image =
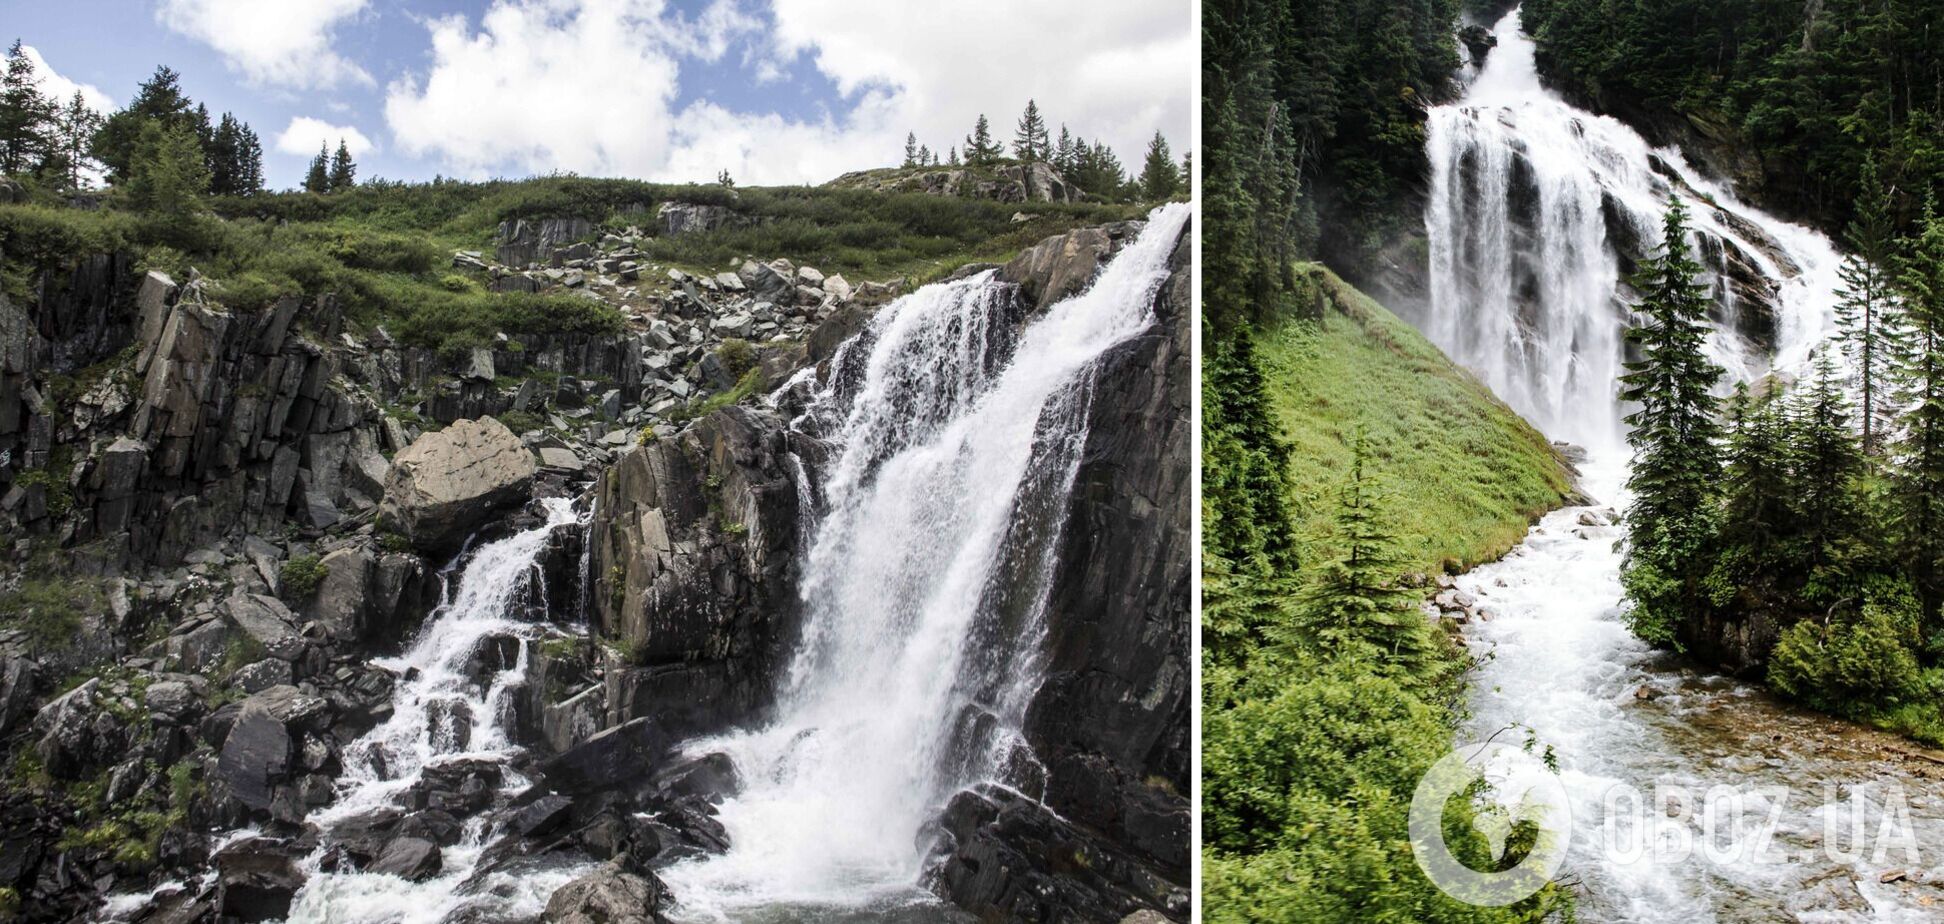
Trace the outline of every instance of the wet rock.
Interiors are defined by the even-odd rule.
[[[1000,270],[999,278],[1019,285],[1022,296],[1036,311],[1083,290],[1122,242],[1103,228],[1085,228],[1047,239],[1022,252]]]
[[[531,838],[553,833],[572,817],[573,799],[559,795],[548,795],[540,798],[518,810],[506,823],[506,830],[513,835],[526,838]]]
[[[252,811],[269,811],[275,794],[275,787],[285,780],[290,770],[292,742],[283,722],[277,719],[263,703],[246,701],[240,708],[227,732],[217,765],[216,775],[226,786],[231,795]]]
[[[543,920],[551,924],[656,924],[663,919],[655,911],[664,901],[666,890],[659,880],[651,876],[628,873],[610,864],[571,882],[557,890],[549,900]]]
[[[460,420],[443,430],[425,434],[394,458],[380,517],[391,528],[409,537],[418,548],[434,553],[453,551],[489,515],[524,498],[538,468],[533,455],[505,426],[492,418]]]
[[[217,874],[215,903],[220,919],[247,922],[282,920],[288,916],[294,896],[306,879],[295,861],[295,852],[289,843],[279,839],[256,837],[235,842],[211,858]]]
[[[388,844],[384,851],[368,868],[368,872],[397,876],[413,882],[418,882],[435,877],[442,870],[442,854],[439,846],[430,840],[414,837],[401,837]]]
[[[569,794],[597,792],[640,779],[643,768],[657,765],[677,741],[651,719],[645,717],[636,719],[602,732],[543,764],[543,774],[548,783],[557,790]]]

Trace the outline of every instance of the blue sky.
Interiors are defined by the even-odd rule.
[[[1028,97],[1035,97],[1051,121],[1110,144],[1132,165],[1155,129],[1167,134],[1178,157],[1188,143],[1196,63],[1190,0],[1099,0],[1054,4],[1010,0],[936,5],[889,0],[235,0],[0,0],[0,41],[20,37],[47,63],[51,89],[88,85],[122,106],[159,63],[176,69],[191,97],[250,122],[264,142],[267,179],[274,188],[295,185],[318,141],[346,136],[357,150],[362,175],[417,180],[435,176],[515,176],[558,171],[667,180],[710,180],[723,168],[745,183],[821,182],[843,172],[895,162],[907,130],[941,150],[957,144],[981,111],[1005,137]]]

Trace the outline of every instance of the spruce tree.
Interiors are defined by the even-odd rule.
[[[1940,604],[1944,602],[1944,508],[1944,218],[1937,216],[1934,201],[1927,201],[1923,216],[1904,248],[1900,277],[1912,335],[1911,353],[1900,377],[1905,411],[1896,479],[1901,497],[1898,525],[1912,583],[1916,588],[1928,631],[1940,630]]]
[[[976,122],[974,132],[965,139],[964,150],[966,163],[975,166],[986,166],[997,160],[1004,152],[992,139],[988,120],[984,114],[980,114]]]
[[[21,41],[16,40],[7,53],[4,74],[0,74],[0,175],[23,175],[39,167],[56,146],[55,138],[57,103],[41,94],[38,88],[38,77]]]
[[[1074,170],[1076,155],[1075,143],[1067,127],[1062,123],[1057,143],[1054,147],[1050,159],[1055,169],[1064,174],[1069,174]]]
[[[921,144],[917,158],[917,164],[920,166],[931,166],[934,162],[934,155],[927,146]]]
[[[907,168],[918,166],[917,157],[917,147],[918,143],[914,131],[907,134],[904,150],[904,156],[902,167]]]
[[[948,166],[959,166],[961,162],[959,156],[957,147],[954,146],[950,148],[946,162]]]
[[[1347,479],[1340,491],[1335,516],[1337,556],[1318,564],[1298,601],[1302,616],[1299,627],[1326,648],[1341,654],[1375,654],[1413,665],[1427,653],[1424,620],[1418,609],[1419,594],[1397,582],[1403,566],[1395,538],[1384,522],[1380,492],[1366,472],[1367,444],[1361,433],[1352,442],[1352,457]]]
[[[85,188],[87,182],[85,174],[91,165],[90,148],[94,136],[102,123],[102,117],[87,104],[81,93],[78,89],[58,114],[55,136],[58,162],[57,168],[65,188],[78,191]]]
[[[1157,131],[1150,143],[1144,163],[1142,173],[1138,181],[1146,198],[1153,201],[1167,200],[1177,194],[1181,190],[1182,181],[1165,138]]]
[[[327,143],[320,143],[320,150],[310,163],[303,186],[306,191],[317,194],[323,194],[330,191],[329,152]]]
[[[1785,544],[1796,530],[1791,504],[1791,476],[1781,401],[1771,396],[1752,398],[1745,384],[1738,383],[1730,402],[1721,526],[1721,555],[1716,586],[1730,590],[1752,585],[1771,586],[1786,569],[1787,552]]]
[[[1626,418],[1635,455],[1627,486],[1635,498],[1627,519],[1630,534],[1622,578],[1632,605],[1628,618],[1636,634],[1659,645],[1677,641],[1682,623],[1700,614],[1707,548],[1712,538],[1712,506],[1721,471],[1716,401],[1711,390],[1723,372],[1706,357],[1708,289],[1695,281],[1703,269],[1693,258],[1686,237],[1686,209],[1677,196],[1669,201],[1660,251],[1645,261],[1633,283],[1643,296],[1637,310],[1644,321],[1626,333],[1639,358],[1627,361],[1622,379],[1622,399],[1639,407]]]
[[[1785,496],[1792,500],[1802,531],[1802,554],[1796,570],[1815,584],[1829,585],[1825,570],[1840,562],[1862,535],[1862,521],[1855,481],[1863,474],[1865,458],[1852,427],[1851,408],[1831,356],[1820,352],[1815,359],[1815,376],[1795,404],[1789,444],[1793,487]]]
[[[192,126],[152,121],[146,123],[130,167],[130,174],[126,186],[129,203],[134,210],[170,216],[182,216],[199,210],[199,198],[208,191],[209,176],[199,141]]]
[[[1013,148],[1016,157],[1021,161],[1030,163],[1048,160],[1050,154],[1047,128],[1034,100],[1030,99],[1017,124]]]
[[[331,158],[328,182],[330,191],[335,192],[351,189],[356,185],[356,166],[343,139]]]
[[[238,158],[236,176],[237,193],[246,195],[260,192],[264,186],[261,145],[257,135],[247,123],[239,123]]]
[[[1905,334],[1893,291],[1896,251],[1896,238],[1889,193],[1881,181],[1873,157],[1864,162],[1856,216],[1846,229],[1845,240],[1850,250],[1840,271],[1843,287],[1836,310],[1840,328],[1839,338],[1845,353],[1856,365],[1860,393],[1862,441],[1865,451],[1874,452],[1879,448],[1886,387],[1905,348]]]
[[[120,183],[126,180],[137,148],[142,140],[146,124],[151,121],[194,129],[195,121],[188,98],[180,91],[178,74],[168,67],[158,67],[150,79],[142,84],[128,106],[108,117],[97,134],[93,146],[93,155],[107,167],[111,182]]]
[[[1288,448],[1270,414],[1265,384],[1253,350],[1253,339],[1246,327],[1210,349],[1204,365],[1204,545],[1213,557],[1227,560],[1237,573],[1258,575],[1295,571],[1298,565],[1288,503]]]

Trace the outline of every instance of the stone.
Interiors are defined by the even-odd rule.
[[[745,261],[736,273],[753,299],[788,305],[794,292],[794,287],[789,278],[777,270],[774,266],[753,261]]]
[[[825,280],[824,275],[818,270],[809,266],[801,266],[796,269],[796,279],[799,284],[814,288],[821,288]]]
[[[258,594],[235,594],[224,601],[223,610],[229,620],[257,641],[267,644],[276,640],[295,635],[297,618],[279,598]]]
[[[262,837],[249,837],[231,843],[210,860],[217,874],[216,902],[219,919],[224,921],[259,922],[282,920],[288,917],[294,895],[303,885],[305,877],[292,854],[293,848],[284,840]]]
[[[560,795],[547,795],[520,809],[506,823],[505,830],[520,837],[531,838],[553,833],[572,817],[573,799]]]
[[[548,924],[655,924],[660,919],[655,910],[664,900],[667,891],[658,879],[626,872],[612,863],[559,887],[549,900],[543,919]]]
[[[748,312],[738,312],[714,319],[710,323],[711,330],[719,336],[728,337],[747,338],[754,323],[753,317]]]
[[[1018,285],[1023,296],[1036,311],[1078,293],[1086,286],[1117,247],[1118,243],[1104,228],[1084,228],[1046,239],[1022,252],[1000,270],[999,278]]]
[[[824,293],[840,302],[848,301],[852,298],[853,292],[851,284],[841,275],[831,275],[823,280],[821,287]]]
[[[424,434],[394,458],[379,517],[386,526],[410,538],[415,546],[432,554],[453,552],[488,515],[525,498],[538,469],[534,455],[500,421],[489,417],[476,420],[458,420],[443,430]]]
[[[459,375],[464,380],[478,382],[493,382],[497,375],[492,350],[485,347],[475,347],[470,352],[467,364]]]
[[[12,729],[17,722],[31,711],[39,672],[39,665],[30,659],[10,656],[0,660],[0,736]]]
[[[669,751],[675,741],[648,717],[642,717],[604,731],[543,764],[544,777],[558,791],[568,794],[595,792],[638,778],[644,768],[656,765]]]
[[[538,450],[541,464],[544,469],[566,473],[579,473],[586,467],[580,457],[571,450],[560,447],[543,447]]]
[[[153,714],[178,724],[193,721],[200,712],[202,705],[200,699],[187,682],[173,680],[151,682],[144,694],[144,706]]]
[[[216,777],[225,783],[231,795],[252,810],[267,812],[271,806],[276,785],[284,780],[291,767],[292,742],[283,722],[278,720],[267,705],[252,699],[244,702],[229,730],[218,759]]]
[[[257,661],[238,669],[229,679],[230,685],[252,694],[278,686],[291,684],[293,680],[293,668],[291,662],[273,657]]]
[[[661,227],[662,233],[672,235],[708,231],[731,225],[739,216],[726,206],[678,202],[665,202],[658,208],[656,218]]]
[[[432,841],[415,837],[401,837],[388,844],[381,855],[367,868],[368,872],[397,876],[410,881],[419,882],[435,877],[442,870],[442,853],[438,845]]]

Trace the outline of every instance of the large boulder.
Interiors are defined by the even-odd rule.
[[[476,420],[458,420],[445,429],[424,434],[396,456],[386,483],[381,518],[388,527],[409,537],[415,546],[432,554],[454,551],[486,517],[525,498],[539,467],[532,452],[498,420],[489,417]]]
[[[39,671],[37,662],[21,657],[0,657],[0,736],[6,732],[31,710]]]
[[[543,920],[551,924],[656,924],[663,919],[655,912],[667,893],[662,883],[651,876],[634,875],[610,863],[559,888],[549,900]]]
[[[1079,229],[1046,239],[1019,254],[999,272],[1001,280],[1017,284],[1027,304],[1037,310],[1083,291],[1106,261],[1140,229],[1140,223],[1130,223]]]

